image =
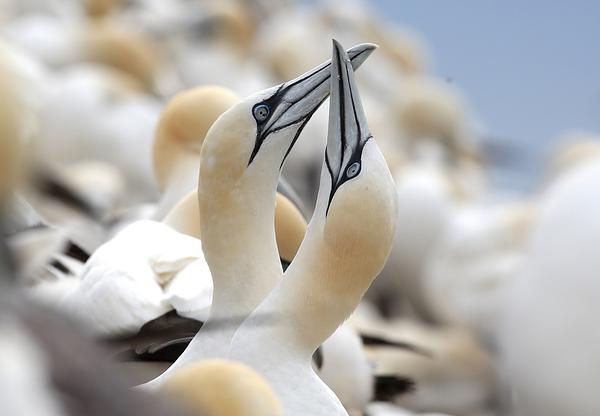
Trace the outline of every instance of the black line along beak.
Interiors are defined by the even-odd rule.
[[[254,148],[247,165],[250,165],[259,151],[263,143],[270,134],[293,125],[299,125],[282,161],[281,166],[294,145],[299,135],[307,122],[328,96],[330,91],[331,61],[328,61],[292,80],[281,84],[273,95],[253,106],[252,111],[257,124],[257,135]],[[353,70],[358,68],[369,56],[377,46],[373,44],[364,43],[353,47],[347,51]]]
[[[333,53],[331,69],[331,91],[327,145],[326,152],[326,164],[331,177],[332,184],[327,209],[327,213],[335,192],[339,187],[349,180],[359,175],[362,168],[362,152],[367,141],[372,138],[366,119],[354,77],[354,72],[348,55],[337,41],[333,39]]]

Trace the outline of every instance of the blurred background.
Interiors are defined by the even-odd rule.
[[[600,65],[600,56],[594,52],[593,40],[597,35],[594,21],[600,12],[600,6],[593,1],[557,2],[550,4],[542,1],[518,2],[509,1],[500,3],[489,1],[448,3],[425,0],[420,2],[375,0],[371,2],[381,12],[394,21],[412,28],[422,34],[433,53],[433,70],[440,77],[459,86],[467,95],[485,136],[493,143],[499,141],[514,148],[517,154],[510,169],[500,169],[492,175],[499,184],[528,191],[539,178],[540,166],[549,155],[549,149],[565,131],[598,131],[600,121],[600,85],[594,69]]]
[[[241,412],[213,410],[228,400],[252,406],[229,387],[242,379],[265,393],[261,376],[221,363],[186,376],[161,394],[141,395],[130,389],[159,375],[180,356],[208,317],[213,295],[212,274],[203,255],[197,190],[202,144],[215,120],[243,98],[296,77],[330,59],[332,37],[348,48],[367,41],[379,46],[355,73],[369,126],[393,177],[398,203],[396,234],[388,260],[355,311],[313,356],[313,366],[352,416],[452,415],[457,416],[586,416],[600,413],[596,389],[600,382],[599,283],[600,207],[600,58],[596,44],[600,3],[581,0],[571,2],[347,0],[0,0],[0,335],[0,415],[188,415],[242,416]],[[292,262],[307,229],[316,199],[328,128],[328,104],[315,111],[283,167],[276,198],[275,229],[282,270]],[[274,393],[262,398],[277,404]]]

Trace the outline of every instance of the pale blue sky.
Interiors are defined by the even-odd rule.
[[[492,135],[503,138],[523,149],[519,169],[523,174],[501,182],[527,188],[535,184],[535,176],[552,140],[565,129],[580,129],[600,132],[600,1],[585,0],[569,1],[516,0],[506,1],[477,0],[461,1],[439,0],[373,0],[372,4],[385,13],[388,18],[411,27],[423,35],[434,55],[434,72],[441,77],[450,79],[464,90],[469,100]]]

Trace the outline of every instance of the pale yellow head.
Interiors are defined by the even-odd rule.
[[[200,150],[209,129],[218,117],[239,101],[238,96],[230,90],[224,87],[214,86],[200,86],[177,94],[168,103],[162,113],[155,135],[153,152],[155,173],[160,189],[164,191],[168,184],[172,174],[182,162],[182,158],[191,158],[199,164]]]
[[[458,152],[470,146],[471,139],[466,110],[466,105],[458,90],[450,85],[434,79],[422,76],[413,76],[405,79],[401,85],[395,105],[398,123],[408,141],[417,141],[423,138],[436,140],[446,146],[449,150]]]
[[[99,22],[91,24],[81,34],[79,41],[84,58],[96,62],[116,68],[128,74],[138,81],[143,87],[152,90],[154,86],[155,78],[159,70],[160,61],[159,52],[151,40],[142,33],[105,23]]]
[[[206,416],[279,416],[283,414],[278,398],[265,380],[252,369],[243,364],[225,360],[207,360],[185,367],[173,374],[163,385],[162,390],[185,408],[189,410],[191,415]]]

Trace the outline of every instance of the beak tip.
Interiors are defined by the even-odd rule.
[[[333,49],[336,50],[341,50],[342,48],[341,44],[334,38],[332,38]]]

